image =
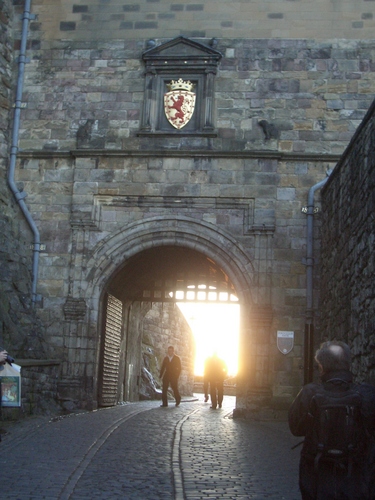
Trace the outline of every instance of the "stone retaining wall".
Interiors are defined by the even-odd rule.
[[[322,264],[321,273],[322,313],[322,333],[324,338],[344,340],[350,344],[354,355],[353,368],[358,378],[375,383],[375,361],[374,357],[375,339],[375,307],[374,284],[375,256],[374,248],[375,240],[374,212],[375,206],[375,103],[373,103],[367,115],[324,189],[322,197],[323,216],[322,223]]]

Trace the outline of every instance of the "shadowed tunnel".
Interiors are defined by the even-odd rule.
[[[228,277],[213,260],[199,252],[191,249],[180,247],[163,246],[143,251],[127,261],[123,267],[119,269],[108,286],[108,292],[123,300],[161,302],[174,302],[178,300],[207,300],[211,302],[215,300],[223,301],[225,297],[230,301],[230,294],[235,294],[235,288]],[[198,285],[202,289],[205,284],[207,290],[216,290],[217,294],[205,294],[202,290],[199,295],[194,296],[194,286],[198,295]],[[176,296],[176,291],[185,292]]]

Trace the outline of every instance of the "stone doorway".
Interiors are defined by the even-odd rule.
[[[182,373],[180,379],[180,390],[183,396],[191,396],[194,388],[194,368],[195,346],[191,329],[177,306],[178,302],[220,303],[225,304],[232,302],[236,299],[237,293],[233,283],[225,271],[211,258],[193,249],[179,246],[163,245],[139,252],[119,267],[108,282],[102,303],[102,326],[98,401],[100,406],[111,406],[123,401],[136,401],[140,399],[157,399],[161,396],[158,375],[161,360],[165,356],[166,345],[174,345],[182,360]]]
[[[268,375],[267,367],[257,361],[257,356],[265,357],[264,350],[260,352],[254,344],[254,331],[250,320],[256,313],[252,295],[253,291],[254,270],[252,262],[240,243],[227,232],[207,222],[182,216],[167,215],[156,217],[144,218],[110,234],[93,248],[86,261],[85,272],[77,285],[86,289],[85,294],[88,307],[88,321],[84,326],[90,342],[95,341],[95,351],[92,368],[93,382],[91,395],[93,407],[113,405],[122,400],[137,398],[141,355],[141,322],[151,307],[158,303],[157,292],[163,294],[164,305],[170,303],[173,307],[174,299],[170,297],[166,282],[170,259],[164,252],[169,248],[186,256],[177,258],[177,264],[188,263],[187,254],[192,260],[190,270],[199,274],[200,266],[212,266],[222,287],[235,291],[240,307],[239,356],[239,373],[237,377],[237,407],[246,408],[248,391],[257,384],[263,384]],[[105,327],[107,304],[109,294],[121,303],[118,337],[113,353],[115,357],[132,352],[123,365],[116,361],[116,371],[110,370],[112,393],[109,399],[104,398],[107,379],[104,375]],[[134,365],[129,369],[134,375],[132,384],[124,367],[130,364]],[[62,383],[71,389],[72,379],[69,373]],[[150,277],[162,279],[161,286],[152,286]],[[127,337],[123,335],[128,323],[133,333]],[[264,329],[262,325],[256,332],[259,338]],[[85,399],[85,395],[78,394],[77,398]],[[132,339],[132,344],[124,345]]]

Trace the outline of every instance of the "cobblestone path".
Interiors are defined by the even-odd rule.
[[[54,419],[36,418],[11,426],[0,445],[0,478],[2,499],[37,500],[129,499],[146,500],[257,499],[298,500],[298,465],[299,451],[290,448],[299,440],[290,435],[286,422],[270,421],[260,422],[231,418],[235,398],[226,395],[222,409],[212,410],[199,394],[197,400],[183,401],[179,407],[160,408],[157,401],[122,404],[116,407]]]

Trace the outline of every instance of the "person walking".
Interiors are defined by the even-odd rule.
[[[1,376],[1,371],[5,368],[1,365],[3,365],[7,362],[12,363],[10,362],[14,359],[9,356],[7,351],[1,347],[0,348],[0,374]],[[1,377],[0,380],[0,418],[2,414],[1,411],[3,394],[2,392],[2,388]],[[0,431],[0,443],[1,441],[1,435],[2,433]]]
[[[168,407],[168,394],[167,394],[169,386],[170,385],[173,391],[176,403],[176,406],[180,406],[181,398],[178,387],[178,381],[181,371],[181,360],[179,356],[175,354],[173,346],[169,346],[167,351],[167,355],[164,359],[161,366],[160,373],[160,378],[162,378],[162,403],[161,407]]]
[[[209,363],[211,358],[207,358],[205,361],[204,368],[203,383],[204,401],[207,402],[208,402],[209,396],[209,388],[208,371]]]
[[[296,436],[305,436],[300,458],[299,477],[299,486],[303,500],[375,500],[375,494],[375,448],[374,444],[375,426],[375,387],[368,384],[354,384],[351,370],[351,353],[348,345],[340,341],[330,341],[322,344],[315,357],[321,377],[321,384],[311,383],[304,386],[291,405],[288,418],[291,433]]]
[[[227,373],[227,368],[225,362],[217,356],[217,353],[214,353],[214,355],[206,360],[205,366],[205,370],[204,379],[207,385],[207,387],[209,383],[210,388],[211,404],[211,409],[216,409],[218,405],[220,409],[222,406],[224,391],[224,381],[226,377]]]

